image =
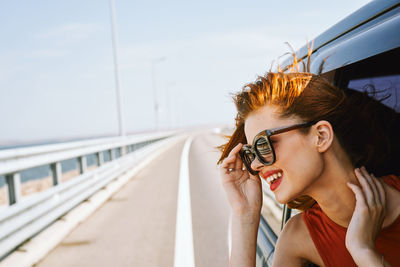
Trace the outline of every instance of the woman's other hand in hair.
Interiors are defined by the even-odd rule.
[[[262,190],[261,181],[259,177],[250,174],[244,167],[241,159],[239,155],[239,152],[243,145],[240,143],[232,149],[227,158],[225,158],[220,166],[220,175],[222,180],[222,184],[233,212],[235,216],[249,216],[249,219],[259,217],[262,205]]]
[[[376,251],[375,242],[381,230],[385,215],[386,199],[384,187],[381,183],[373,174],[369,174],[364,166],[361,169],[355,169],[355,174],[358,180],[359,184],[347,183],[348,187],[354,192],[356,200],[355,209],[348,227],[346,235],[346,246],[349,252],[358,266],[382,266],[382,256]],[[377,265],[371,264],[376,263]]]

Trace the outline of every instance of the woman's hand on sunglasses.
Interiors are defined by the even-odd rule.
[[[260,177],[252,175],[246,170],[238,153],[243,145],[239,143],[237,146],[232,149],[227,158],[224,159],[220,167],[220,173],[222,181],[222,184],[227,195],[228,200],[235,216],[251,216],[248,218],[254,218],[253,216],[259,217],[262,205],[262,189]]]

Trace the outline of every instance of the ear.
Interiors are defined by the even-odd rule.
[[[314,129],[316,134],[316,146],[317,150],[321,153],[327,151],[331,146],[334,138],[334,134],[332,126],[328,121],[322,120],[320,121],[319,121],[314,125]]]

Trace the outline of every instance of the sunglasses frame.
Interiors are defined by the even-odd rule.
[[[249,151],[255,156],[253,160],[257,157],[258,160],[263,164],[267,166],[271,165],[276,162],[276,157],[274,149],[270,139],[270,136],[297,129],[312,126],[316,121],[312,121],[308,122],[305,122],[289,126],[287,126],[271,129],[264,130],[258,133],[254,138],[251,146],[245,144],[239,152],[240,157],[248,172],[249,172],[253,175],[257,175],[259,171],[254,171],[251,167],[251,163],[246,160],[249,157],[245,155],[245,150]],[[260,153],[255,147],[256,142],[258,142],[260,138],[264,138],[268,144],[271,149],[272,161],[269,162],[265,161]]]

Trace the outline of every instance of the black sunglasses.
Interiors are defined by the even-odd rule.
[[[244,145],[239,152],[241,158],[243,163],[248,171],[253,175],[257,175],[259,171],[252,170],[251,165],[252,161],[257,157],[260,162],[265,165],[272,165],[276,159],[275,152],[270,139],[270,136],[278,134],[296,129],[308,127],[316,123],[312,121],[303,123],[267,130],[262,131],[255,136],[252,145]]]

